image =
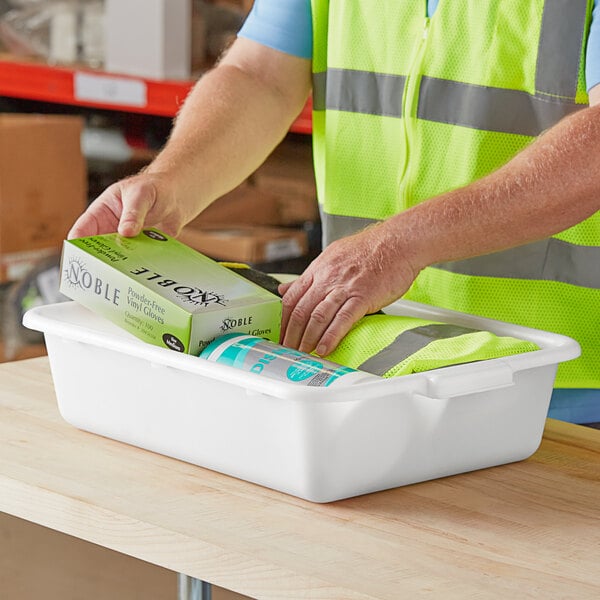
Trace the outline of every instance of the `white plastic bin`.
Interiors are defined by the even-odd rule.
[[[146,344],[72,301],[33,308],[24,315],[25,326],[44,332],[60,411],[64,419],[73,426],[317,502],[326,502],[421,481],[525,459],[535,452],[540,443],[558,363],[579,356],[579,345],[571,338],[400,300],[389,307],[386,312],[442,321],[532,340],[540,347],[539,351],[390,379],[336,388],[310,388],[264,378],[230,367]]]

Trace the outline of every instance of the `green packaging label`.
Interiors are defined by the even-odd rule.
[[[237,332],[260,336],[275,341],[279,340],[282,299],[189,247],[155,229],[146,229],[138,237],[126,238],[114,233],[65,241],[62,255],[60,292],[115,323],[144,341],[181,352],[198,354],[216,337],[228,332]]]

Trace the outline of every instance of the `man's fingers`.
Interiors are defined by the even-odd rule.
[[[73,239],[90,235],[96,235],[98,231],[97,221],[86,212],[84,212],[75,222],[67,234],[67,239]]]
[[[119,222],[117,230],[119,234],[125,237],[133,237],[139,234],[143,228],[146,211],[132,209],[125,212]]]
[[[70,239],[112,232],[116,230],[118,225],[120,212],[117,208],[118,204],[110,192],[106,190],[98,197],[76,221],[69,232],[66,238]]]
[[[281,285],[285,286],[284,292],[281,291],[282,287],[280,285],[279,290],[282,295],[282,310],[281,333],[280,340],[282,344],[286,335],[291,315],[296,306],[301,299],[312,284],[312,277],[306,272],[294,281]]]
[[[283,297],[294,282],[290,281],[291,282],[281,283],[278,285],[278,289],[279,295]]]
[[[304,296],[294,307],[290,313],[284,331],[282,339],[282,344],[291,348],[300,348],[300,344],[304,334],[305,329],[310,319],[311,314],[315,304]]]
[[[317,346],[325,332],[328,330],[339,311],[346,301],[347,296],[345,291],[338,289],[329,292],[325,298],[315,305],[311,312],[299,345],[299,350],[306,352],[312,352]]]
[[[121,191],[122,212],[118,227],[118,233],[126,237],[132,237],[138,235],[142,229],[145,223],[148,214],[154,205],[156,200],[156,190],[154,186],[139,182],[134,185],[130,185],[124,184]]]
[[[365,307],[363,302],[357,297],[352,297],[347,299],[337,312],[327,329],[316,344],[316,353],[320,356],[326,356],[335,350],[342,339],[350,330],[355,323],[366,314]]]

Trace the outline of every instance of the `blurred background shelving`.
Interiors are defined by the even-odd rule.
[[[67,223],[112,182],[141,171],[154,157],[168,139],[174,117],[198,78],[212,67],[234,38],[252,5],[252,0],[93,0],[0,0],[0,150],[4,150],[0,177],[0,361],[24,357],[43,350],[40,339],[20,326],[21,313],[33,304],[56,300],[53,288],[59,276],[60,245],[67,232]],[[310,98],[283,141],[255,173],[212,205],[182,232],[182,241],[218,260],[245,262],[265,271],[300,273],[319,252],[321,234],[312,164],[311,131],[311,103]],[[70,127],[81,127],[81,145],[51,125],[56,116],[74,120]],[[74,180],[84,176],[85,184],[67,192],[52,177],[49,171]],[[157,6],[180,15],[179,24],[166,23]],[[135,58],[133,49],[146,43],[146,50]],[[180,47],[175,62],[170,44]],[[29,148],[18,142],[26,137],[31,140]],[[164,56],[153,55],[154,44]]]
[[[152,115],[160,117],[174,117],[194,84],[194,80],[156,80],[113,73],[109,73],[96,69],[51,65],[33,60],[27,60],[5,53],[0,55],[0,96],[4,97],[70,106],[77,106],[93,109]],[[310,100],[289,130],[293,133],[310,134],[312,102]]]

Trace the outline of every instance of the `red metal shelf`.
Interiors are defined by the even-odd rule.
[[[0,96],[5,96],[60,104],[171,117],[176,114],[193,85],[193,81],[153,80],[107,73],[91,69],[53,66],[41,63],[0,58]],[[310,134],[312,130],[311,105],[310,100],[290,129],[294,133]]]

